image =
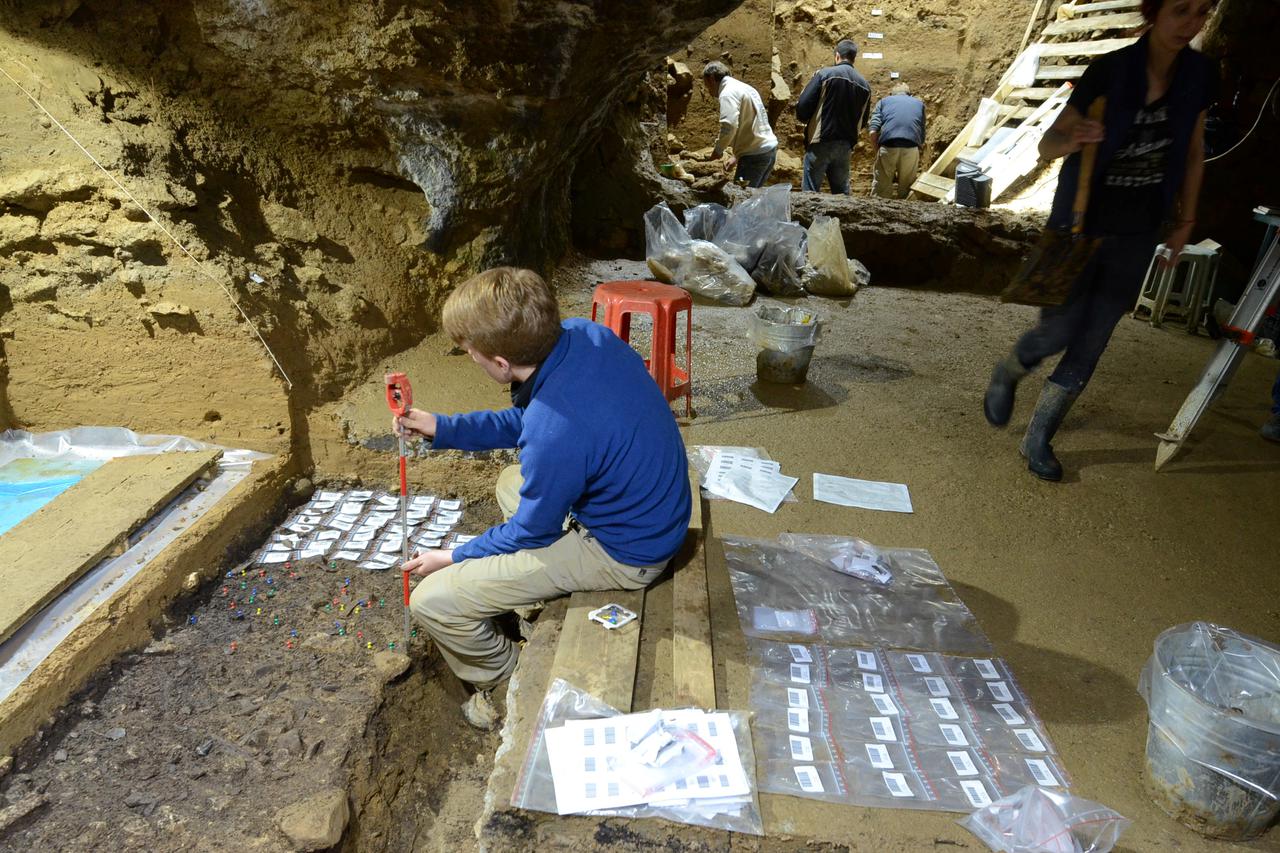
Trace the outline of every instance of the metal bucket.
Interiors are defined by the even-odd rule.
[[[802,308],[765,305],[760,307],[753,318],[752,338],[759,348],[756,360],[757,377],[761,382],[779,384],[801,384],[805,381],[822,324],[814,313]]]
[[[1208,623],[1193,623],[1164,631],[1155,643],[1155,652],[1142,673],[1140,689],[1148,703],[1150,719],[1146,755],[1146,785],[1153,799],[1168,814],[1204,836],[1228,840],[1244,840],[1261,835],[1280,813],[1280,653],[1280,649],[1259,640]]]

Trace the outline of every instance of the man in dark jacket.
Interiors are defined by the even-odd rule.
[[[872,193],[878,197],[903,199],[907,197],[918,174],[920,152],[925,139],[926,126],[924,102],[912,96],[906,83],[898,83],[892,89],[890,95],[877,103],[870,120],[869,135],[876,154],[873,176]]]
[[[804,89],[797,103],[796,112],[798,119],[806,124],[806,149],[803,162],[803,190],[819,192],[825,175],[833,193],[849,194],[850,156],[860,128],[868,124],[871,92],[869,84],[853,66],[858,49],[853,41],[844,39],[835,46],[835,65],[819,70]]]

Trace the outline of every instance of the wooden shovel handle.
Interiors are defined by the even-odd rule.
[[[1082,233],[1086,210],[1089,202],[1092,178],[1097,152],[1097,142],[1084,145],[1081,152],[1081,163],[1073,207],[1072,230],[1074,234]],[[1102,121],[1106,104],[1106,96],[1099,96],[1091,103],[1086,117],[1093,121]]]

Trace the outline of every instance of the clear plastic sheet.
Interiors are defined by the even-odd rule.
[[[549,687],[523,765],[512,794],[511,805],[519,809],[558,813],[546,742],[546,730],[564,725],[565,720],[588,719],[618,716],[621,712],[561,679],[554,679]],[[732,810],[711,814],[707,806],[652,805],[586,812],[592,815],[639,818],[656,817],[682,823],[757,835],[764,833],[753,779],[751,798]],[[729,711],[740,756],[749,778],[755,765],[748,713]]]
[[[1168,629],[1155,640],[1154,653],[1142,671],[1138,689],[1148,704],[1150,724],[1161,732],[1188,761],[1208,769],[1273,800],[1280,798],[1280,648],[1268,642],[1208,622],[1195,622]]]
[[[976,811],[959,822],[997,853],[1110,853],[1130,821],[1107,807],[1060,791],[1029,786]]]
[[[893,651],[875,647],[846,647],[753,640],[749,644],[758,661],[751,690],[760,790],[859,805],[967,812],[1028,785],[1056,788],[1070,784],[1051,742],[1003,660]]]
[[[760,305],[753,316],[750,335],[753,343],[759,348],[782,352],[791,352],[816,345],[823,326],[817,314],[804,308],[775,305]]]
[[[125,552],[103,560],[24,624],[0,646],[0,701],[8,697],[89,614],[106,601],[250,473],[253,461],[269,458],[264,453],[225,448],[213,479],[206,484],[189,486],[129,538]],[[214,446],[181,436],[138,434],[126,429],[111,427],[84,427],[40,434],[13,430],[0,434],[0,467],[31,460],[85,472],[112,458],[175,451],[197,451]]]
[[[727,305],[740,306],[749,303],[754,296],[755,284],[748,273],[721,248],[713,243],[692,239],[664,202],[653,207],[645,214],[646,260],[651,272],[661,281],[679,286],[698,296]]]
[[[894,581],[888,586],[838,573],[823,564],[776,541],[724,536],[725,554],[742,628],[747,637],[806,640],[831,645],[863,645],[905,649],[940,650],[955,654],[986,654],[991,646],[974,617],[951,587],[927,551],[915,549],[878,549],[893,567]]]

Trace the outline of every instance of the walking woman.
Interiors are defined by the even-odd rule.
[[[1120,317],[1133,306],[1147,267],[1162,234],[1171,255],[1161,263],[1175,263],[1192,230],[1203,173],[1203,137],[1205,114],[1216,88],[1216,75],[1209,60],[1188,46],[1204,24],[1215,0],[1143,0],[1141,10],[1150,27],[1136,43],[1099,57],[1084,72],[1063,111],[1038,146],[1043,160],[1065,156],[1048,222],[1051,227],[1069,228],[1083,145],[1098,144],[1084,229],[1102,240],[1061,306],[1043,308],[1037,324],[1018,339],[1010,353],[995,366],[984,400],[984,414],[992,426],[1003,427],[1011,418],[1016,384],[1048,356],[1064,353],[1043,389],[1021,445],[1029,470],[1044,480],[1059,481],[1063,471],[1050,443],[1070,408],[1089,381]],[[1098,97],[1106,97],[1102,122],[1086,119],[1090,104]]]

